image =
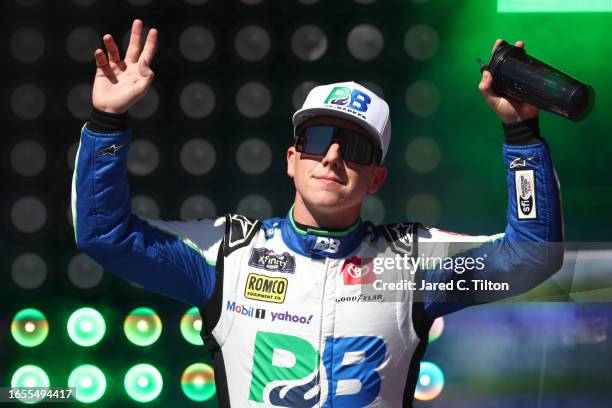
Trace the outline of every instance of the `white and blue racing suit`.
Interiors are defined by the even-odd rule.
[[[562,247],[563,231],[558,185],[546,142],[516,125],[513,132],[519,136],[508,138],[503,148],[508,188],[508,222],[505,233],[494,236],[463,236],[409,222],[377,226],[361,220],[343,232],[301,228],[294,222],[291,209],[286,217],[257,221],[233,213],[220,218],[178,222],[142,219],[132,213],[126,170],[131,131],[94,132],[85,125],[82,130],[73,180],[72,201],[76,241],[79,248],[113,273],[162,294],[197,306],[206,320],[201,334],[213,356],[218,399],[222,407],[408,407],[412,402],[421,359],[426,349],[428,331],[434,319],[470,305],[494,300],[532,289],[559,269],[563,259]],[[403,290],[379,290],[383,285],[375,267],[388,266],[382,261],[398,257],[482,260],[480,266],[461,273],[443,268],[441,264],[402,267],[391,271],[385,283],[404,283]],[[460,290],[459,279],[509,283],[511,291],[482,297],[477,292]],[[430,284],[430,291],[404,290],[410,281],[417,287]]]

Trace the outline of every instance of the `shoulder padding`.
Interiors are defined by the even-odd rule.
[[[418,231],[421,227],[421,223],[411,223],[406,222],[402,223],[396,223],[377,226],[377,236],[383,236],[389,244],[393,252],[402,255],[407,255],[411,257],[418,257]]]
[[[260,221],[236,214],[226,214],[225,231],[223,242],[223,252],[224,256],[227,256],[237,249],[248,245],[262,225]]]

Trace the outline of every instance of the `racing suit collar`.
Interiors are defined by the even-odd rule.
[[[344,258],[356,249],[362,240],[365,232],[364,226],[361,219],[347,229],[339,231],[328,231],[321,229],[309,228],[306,230],[300,229],[296,224],[293,218],[293,205],[288,213],[287,217],[282,220],[281,225],[281,233],[285,243],[289,248],[298,253],[315,259],[332,258]]]

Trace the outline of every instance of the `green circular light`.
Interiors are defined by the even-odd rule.
[[[185,369],[181,377],[181,386],[182,390],[187,397],[192,400],[198,402],[208,401],[215,395],[216,391],[213,368],[206,364],[201,363],[197,363],[191,365]]]
[[[68,387],[76,387],[76,400],[83,403],[92,403],[98,401],[104,394],[106,390],[106,379],[104,374],[97,366],[87,364],[76,367],[70,374],[68,380]]]
[[[126,374],[124,381],[124,387],[129,397],[138,402],[149,402],[155,400],[161,392],[163,387],[163,380],[159,371],[151,365],[147,364],[138,364],[130,369]]]
[[[76,344],[85,347],[89,347],[95,345],[101,341],[105,334],[106,328],[104,319],[98,311],[92,308],[86,307],[77,310],[70,316],[67,327],[69,336]]]
[[[43,313],[36,309],[28,308],[18,312],[13,319],[11,325],[11,334],[17,343],[25,347],[34,347],[40,345],[47,338],[49,330],[48,322]]]
[[[26,365],[19,368],[13,375],[11,381],[11,387],[49,387],[50,381],[45,371],[39,367],[34,365]],[[23,403],[30,404],[34,404],[40,401],[28,401]]]
[[[181,319],[180,325],[180,329],[181,333],[185,340],[191,344],[200,346],[204,344],[202,339],[200,333],[202,326],[202,319],[198,310],[195,306],[186,312]]]
[[[126,318],[124,322],[124,332],[129,341],[138,346],[149,346],[157,341],[161,334],[162,330],[162,324],[160,318],[154,310],[146,307],[140,307],[131,311]]]

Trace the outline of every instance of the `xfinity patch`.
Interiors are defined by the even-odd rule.
[[[244,292],[244,296],[249,299],[273,303],[283,303],[285,299],[288,284],[288,280],[286,278],[278,277],[271,277],[252,273],[248,274]]]
[[[295,273],[295,258],[287,252],[283,252],[282,254],[277,254],[272,250],[265,248],[253,248],[248,264],[253,267],[275,272]]]
[[[519,220],[528,219],[537,219],[535,184],[535,170],[517,170],[515,173],[515,182],[517,206],[517,217]]]

